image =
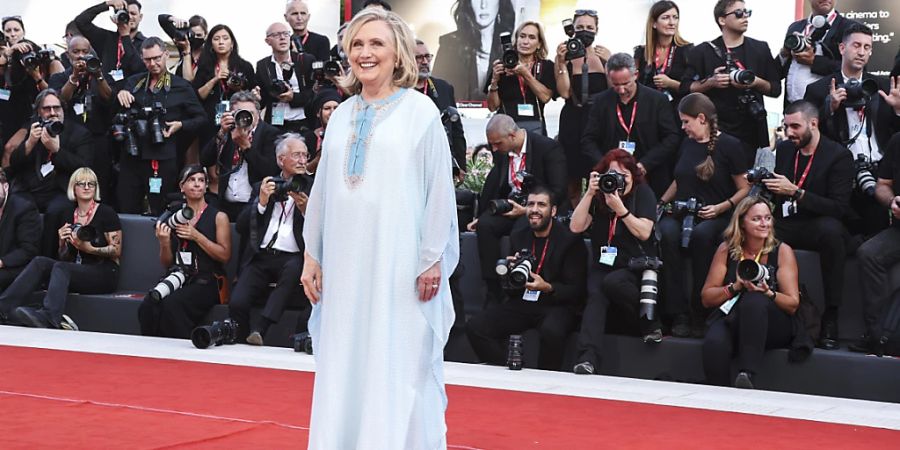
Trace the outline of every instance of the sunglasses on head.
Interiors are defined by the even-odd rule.
[[[740,19],[746,16],[746,17],[750,18],[752,14],[752,10],[748,9],[737,9],[733,11],[725,14],[723,17],[726,17],[732,14],[734,14],[735,18]]]
[[[598,17],[598,14],[596,10],[590,9],[576,9],[574,15],[577,16],[581,16],[586,15],[594,17]]]

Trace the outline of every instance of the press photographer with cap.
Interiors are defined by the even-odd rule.
[[[276,150],[280,179],[270,176],[265,177],[260,184],[255,185],[253,199],[242,212],[237,222],[237,229],[247,244],[238,280],[229,302],[229,314],[238,324],[237,341],[256,345],[263,345],[265,334],[271,324],[277,323],[286,307],[292,303],[303,308],[308,319],[309,309],[299,282],[303,263],[304,243],[302,233],[309,192],[312,186],[312,179],[305,174],[309,154],[301,136],[290,132],[279,139]],[[261,315],[256,321],[251,321],[250,314],[251,306],[262,304],[263,308]],[[299,332],[306,331],[306,321],[301,318]],[[275,286],[267,296],[268,286],[273,282]],[[293,191],[294,187],[299,188],[299,192]]]
[[[527,282],[520,286],[510,282],[507,274],[505,291],[508,297],[507,302],[492,305],[486,310],[469,319],[467,326],[469,341],[481,361],[496,364],[506,364],[506,339],[512,334],[517,334],[536,327],[541,335],[538,367],[547,370],[560,370],[567,336],[576,327],[576,315],[584,297],[586,278],[586,250],[581,238],[555,220],[557,209],[553,192],[539,185],[530,191],[525,207],[529,228],[513,232],[510,237],[510,250],[512,254],[506,258],[507,264],[514,264],[528,252],[530,265]],[[495,261],[492,271],[499,265]]]
[[[312,54],[292,52],[290,46],[291,31],[287,25],[277,22],[269,26],[266,32],[265,42],[272,48],[272,54],[257,61],[256,72],[260,89],[261,107],[266,110],[265,121],[287,132],[301,133],[313,127],[311,114],[307,114],[305,107],[312,99],[315,94],[312,64],[316,59]]]
[[[10,192],[10,186],[4,170],[0,167],[0,295],[8,287],[29,262],[38,255],[42,223],[41,218],[34,204],[26,199]]]

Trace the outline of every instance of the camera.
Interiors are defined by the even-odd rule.
[[[626,186],[625,176],[613,170],[611,170],[603,174],[599,175],[599,188],[601,192],[608,194],[612,194],[617,191],[623,196]]]
[[[191,340],[194,346],[199,349],[205,349],[213,346],[230,345],[235,344],[238,330],[238,323],[230,318],[223,321],[215,321],[210,325],[197,327],[191,333]]]
[[[288,179],[284,179],[283,177],[277,176],[271,178],[271,182],[275,183],[275,189],[271,197],[276,201],[284,201],[288,198],[288,194],[292,192],[297,193],[304,192],[306,185],[306,179],[302,176],[296,175]]]
[[[130,23],[130,17],[129,13],[127,9],[120,9],[118,10],[114,10],[113,16],[117,24],[123,25]]]
[[[185,272],[181,267],[175,266],[170,270],[168,274],[159,281],[157,285],[148,292],[147,297],[154,302],[159,303],[164,298],[168,296],[173,292],[181,288],[187,280],[188,277]]]
[[[127,153],[131,156],[139,156],[139,150],[132,128],[132,120],[129,112],[120,112],[113,117],[113,123],[111,127],[111,134],[115,142],[123,143]]]
[[[96,75],[100,73],[102,69],[102,64],[99,58],[93,55],[87,55],[80,58],[81,61],[84,61],[87,72],[93,75]]]
[[[565,34],[569,37],[565,44],[567,51],[565,59],[569,61],[586,56],[586,43],[576,37],[573,21],[570,19],[566,19],[562,21]]]
[[[330,77],[336,77],[342,75],[342,68],[339,60],[334,58],[335,57],[331,57],[323,63],[323,69],[325,76]]]
[[[794,32],[786,37],[784,43],[784,47],[792,52],[797,53],[805,51],[823,38],[826,32],[831,28],[825,16],[817,15],[812,18],[810,22],[814,29],[812,33],[808,37],[800,32]]]
[[[158,217],[157,222],[167,225],[169,228],[173,229],[178,225],[183,225],[189,223],[193,218],[195,214],[194,210],[186,204],[177,201],[169,204],[165,211]]]
[[[507,365],[510,370],[521,370],[523,367],[523,356],[524,354],[522,336],[520,335],[511,335],[509,338],[507,362]]]
[[[277,79],[273,79],[271,86],[269,90],[269,94],[273,97],[277,97],[288,92],[292,90],[291,85],[286,81]]]
[[[516,173],[516,177],[522,181],[522,188],[519,192],[514,191],[509,195],[508,199],[499,199],[491,200],[488,205],[489,212],[493,215],[501,215],[506,213],[512,211],[513,207],[510,199],[523,207],[527,200],[528,192],[533,188],[536,183],[535,176],[523,170]]]
[[[751,91],[746,91],[738,97],[739,103],[743,106],[750,116],[759,120],[765,120],[767,114],[764,106]]]
[[[729,77],[734,83],[744,85],[749,85],[753,83],[756,77],[754,72],[746,69],[741,69],[734,60],[730,52],[725,54],[725,71],[728,73]]]
[[[293,346],[295,352],[304,352],[310,355],[313,355],[313,351],[312,338],[308,332],[301,332],[303,333],[298,333],[292,336]]]
[[[501,43],[502,53],[501,60],[504,68],[510,70],[514,69],[519,63],[519,56],[512,44],[512,35],[508,32],[504,32],[499,35],[499,38]]]
[[[71,232],[76,236],[78,240],[85,242],[91,242],[95,240],[98,236],[97,230],[94,226],[90,225],[85,225],[77,223],[70,225]]]
[[[246,75],[242,72],[236,71],[229,74],[226,80],[228,87],[235,91],[243,89],[248,83],[248,79]]]
[[[878,86],[876,81],[872,79],[859,80],[851,79],[839,86],[845,89],[847,97],[843,104],[844,108],[862,108],[871,100],[872,96],[877,94],[878,90]]]
[[[681,248],[688,248],[691,236],[696,220],[696,214],[706,205],[703,201],[693,197],[685,201],[675,201],[671,202],[671,213],[682,218]]]
[[[663,264],[658,257],[643,256],[641,257],[632,257],[629,261],[628,266],[630,270],[641,271],[640,305],[639,318],[651,321],[658,319],[655,311],[658,300],[658,272]]]
[[[234,120],[234,124],[233,127],[244,129],[248,129],[252,128],[254,119],[251,111],[242,109],[232,111],[232,116]]]
[[[48,65],[57,58],[53,49],[44,49],[34,50],[20,55],[20,60],[23,66],[28,70],[34,70],[43,65]]]
[[[856,158],[853,162],[854,169],[856,170],[855,182],[860,191],[868,195],[873,196],[875,192],[876,180],[873,174],[876,170],[875,165],[869,161],[867,157],[862,154],[858,154]]]
[[[155,102],[152,106],[141,108],[133,107],[114,116],[111,130],[114,140],[118,142],[125,142],[128,155],[138,156],[137,138],[148,139],[155,145],[163,144],[165,140],[163,133],[166,110],[160,102]]]
[[[61,121],[54,119],[40,119],[38,123],[40,127],[46,129],[48,133],[51,137],[55,137],[60,135],[64,129],[64,125]]]
[[[751,197],[762,197],[771,201],[774,196],[762,181],[768,179],[772,179],[776,177],[768,168],[760,166],[751,169],[746,172],[746,177],[749,183],[753,185],[748,195]]]
[[[740,278],[760,286],[763,281],[767,281],[770,276],[770,271],[768,266],[759,263],[752,259],[744,259],[738,263],[737,269],[737,273]]]
[[[536,260],[529,250],[523,249],[511,260],[504,258],[497,261],[495,271],[500,278],[500,283],[502,288],[512,290],[519,289],[523,289],[526,283],[532,280],[531,273],[533,268],[536,264]]]

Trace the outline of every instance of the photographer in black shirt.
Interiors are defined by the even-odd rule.
[[[741,0],[718,0],[714,8],[714,14],[718,25],[722,31],[722,36],[714,40],[697,45],[688,56],[688,69],[685,73],[685,81],[691,82],[690,91],[704,93],[715,103],[719,119],[719,129],[737,137],[744,147],[747,161],[752,163],[758,148],[769,146],[767,116],[763,101],[763,95],[777,97],[781,92],[779,71],[767,43],[744,36],[747,29],[751,12]]]
[[[637,46],[634,50],[634,57],[638,71],[638,81],[646,86],[657,89],[666,95],[672,106],[673,112],[677,113],[677,106],[681,99],[689,90],[689,83],[684,82],[683,77],[688,65],[688,56],[694,45],[684,39],[680,34],[679,28],[680,18],[680,9],[674,1],[660,0],[651,5],[648,15],[645,32],[646,45]]]
[[[179,19],[168,14],[160,14],[157,19],[164,32],[172,39],[179,52],[179,60],[174,73],[189,82],[193,80],[199,60],[208,32],[208,23],[202,16],[194,15],[187,20]]]
[[[7,288],[30,261],[36,257],[39,251],[40,233],[42,225],[41,218],[34,204],[26,199],[11,193],[9,184],[4,171],[0,168],[0,295]]]
[[[286,22],[289,24],[293,31],[291,38],[292,50],[297,53],[308,53],[314,56],[317,61],[326,61],[329,57],[329,52],[331,45],[328,37],[309,30],[308,25],[311,16],[308,6],[304,0],[291,0],[287,2],[284,17]]]
[[[116,84],[133,75],[148,70],[141,62],[141,47],[145,38],[138,29],[143,16],[141,11],[142,7],[141,3],[136,0],[108,0],[84,11],[75,18],[75,23],[80,32],[89,40],[97,51],[102,62],[103,73],[110,75]],[[115,11],[125,10],[128,14],[128,21],[117,22],[115,18],[111,19],[117,28],[117,32],[106,30],[93,24],[94,19],[100,14],[111,9]]]
[[[818,128],[819,121],[817,107],[806,101],[798,101],[786,107],[784,117],[787,140],[780,143],[776,148],[775,176],[762,180],[768,192],[774,194],[776,238],[796,248],[819,252],[825,291],[825,309],[818,346],[827,349],[838,349],[838,310],[842,302],[846,253],[845,235],[846,231],[840,219],[848,210],[851,193],[852,167],[851,155],[847,150],[821,134]]]
[[[539,359],[539,368],[547,370],[560,370],[567,336],[575,328],[577,307],[583,300],[586,277],[585,248],[582,240],[555,220],[556,208],[553,192],[539,185],[531,190],[525,206],[529,229],[516,231],[509,237],[512,255],[506,261],[515,261],[523,256],[525,251],[529,252],[531,264],[527,281],[522,288],[510,282],[505,290],[509,298],[505,303],[491,306],[485,311],[471,318],[467,324],[467,336],[480,360],[493,364],[504,364],[506,355],[504,341],[510,334],[517,334],[534,327],[538,328],[541,336]],[[495,270],[498,263],[494,263],[490,269]]]

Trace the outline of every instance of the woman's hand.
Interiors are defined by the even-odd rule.
[[[596,56],[605,64],[611,56],[611,53],[609,49],[599,44],[592,47]]]
[[[171,234],[172,230],[168,225],[158,222],[156,223],[155,232],[156,236],[161,242],[170,243]]]
[[[628,210],[624,205],[619,194],[618,189],[611,194],[603,193],[603,194],[606,205],[617,215],[615,216],[621,216],[627,214]]]
[[[556,63],[561,66],[564,66],[566,62],[565,58],[567,54],[567,47],[565,42],[559,44],[557,48],[556,57]]]
[[[425,302],[429,301],[435,297],[439,291],[441,278],[440,261],[433,263],[433,265],[417,277],[416,285],[418,294],[421,301]]]
[[[669,88],[670,84],[674,82],[670,77],[665,74],[659,74],[653,77],[653,82],[656,88],[665,89]]]
[[[506,71],[501,61],[500,60],[496,60],[493,65],[492,70],[492,84],[496,85],[499,81],[500,77],[506,74]]]
[[[319,303],[323,282],[323,276],[321,267],[319,263],[306,254],[304,258],[304,264],[300,280],[307,298],[313,305]]]
[[[588,182],[586,194],[592,197],[597,195],[599,191],[599,183],[600,173],[592,171],[589,176],[589,180]]]
[[[718,203],[715,205],[707,205],[703,207],[699,210],[697,214],[700,218],[705,219],[712,219],[718,216],[723,212]]]
[[[195,241],[199,238],[200,234],[192,224],[188,223],[186,224],[176,225],[175,230],[176,236],[180,239]]]
[[[769,291],[769,287],[766,281],[764,280],[759,283],[753,283],[743,279],[743,285],[745,289],[750,292],[757,292],[766,293]]]
[[[69,223],[65,223],[63,226],[58,229],[58,233],[60,241],[68,241],[72,235],[71,226]]]

